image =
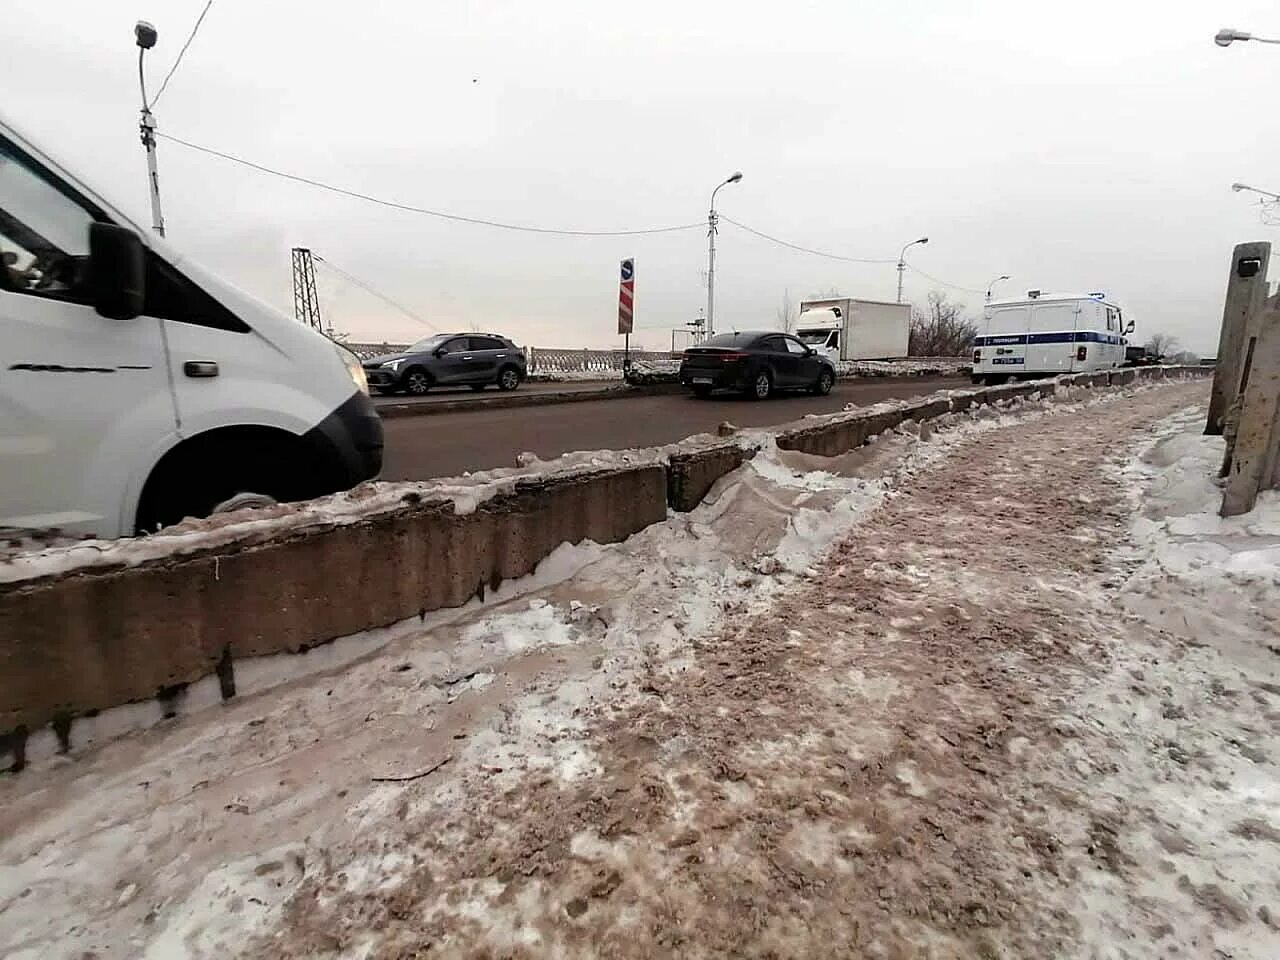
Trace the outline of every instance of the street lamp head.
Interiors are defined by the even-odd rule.
[[[927,244],[929,241],[929,237],[923,237],[916,241],[916,243],[923,244]]]
[[[138,21],[135,26],[134,31],[137,46],[145,50],[153,48],[157,40],[158,35],[155,27],[146,21]]]
[[[1241,183],[1237,182],[1230,185],[1233,192],[1239,192],[1244,190],[1251,189],[1248,185]]]
[[[1229,28],[1223,28],[1214,36],[1214,43],[1221,47],[1228,47],[1233,41],[1247,41],[1252,39],[1252,35],[1248,33]]]
[[[743,173],[740,171],[735,171],[726,181],[726,183],[735,183],[741,181],[743,177]]]
[[[997,278],[996,282],[1008,280],[1010,279],[1010,275],[1002,275]]]

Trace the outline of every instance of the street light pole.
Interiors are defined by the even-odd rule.
[[[142,105],[139,126],[141,141],[146,152],[148,176],[148,185],[152,214],[152,227],[161,236],[166,235],[160,200],[156,156],[155,121],[147,98],[143,62],[145,51],[153,47],[157,39],[157,32],[152,25],[144,21],[138,21],[135,27],[135,37],[139,52],[138,69]]]
[[[1222,28],[1214,37],[1214,43],[1223,48],[1230,46],[1233,41],[1251,41],[1270,44],[1280,44],[1280,39],[1258,37],[1248,33],[1230,28]]]
[[[723,186],[741,181],[743,175],[741,171],[737,171],[715,188],[711,195],[708,220],[709,226],[708,292],[705,336],[710,337],[714,335],[714,279],[715,257],[715,239],[717,231],[718,216],[715,209],[715,199],[718,192]]]
[[[986,293],[986,301],[989,302],[992,298],[994,286],[999,282],[1010,279],[1009,275],[1002,275],[990,281]]]
[[[1280,194],[1278,194],[1238,182],[1231,185],[1231,189],[1235,192],[1247,191],[1256,193],[1275,201],[1280,201]]]
[[[898,277],[897,292],[897,302],[902,303],[904,273],[906,265],[905,262],[905,252],[913,245],[928,243],[928,237],[922,237],[905,245],[902,249],[897,266]]]

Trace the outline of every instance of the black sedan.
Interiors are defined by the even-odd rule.
[[[700,345],[684,351],[679,375],[680,382],[690,387],[696,396],[706,399],[717,389],[734,390],[756,400],[766,399],[776,391],[805,390],[821,396],[829,393],[835,381],[835,368],[828,358],[815,352],[795,337],[775,331],[726,333],[713,336]]]

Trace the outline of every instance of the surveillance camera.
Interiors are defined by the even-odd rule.
[[[138,21],[135,26],[135,36],[137,45],[143,49],[149,49],[155,46],[158,35],[155,27],[146,21]]]

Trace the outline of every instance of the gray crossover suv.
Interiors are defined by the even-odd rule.
[[[508,338],[490,334],[464,334],[438,334],[413,344],[402,352],[377,357],[364,361],[363,365],[370,387],[385,395],[402,391],[414,395],[423,395],[435,386],[468,385],[478,391],[493,383],[505,391],[515,390],[528,374],[524,351]]]

